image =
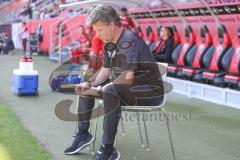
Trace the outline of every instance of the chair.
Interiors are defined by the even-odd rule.
[[[211,35],[206,25],[203,25],[200,29],[200,35],[197,41],[197,51],[195,55],[192,59],[187,60],[189,65],[190,64],[192,65],[190,66],[186,66],[181,69],[182,74],[188,79],[194,79],[195,77],[199,77],[199,74],[203,74],[201,73],[205,70],[203,69],[202,68],[208,64],[210,64],[211,56],[213,54],[214,48],[212,45],[213,44],[213,40]]]
[[[238,29],[238,33],[236,37],[234,38],[233,43],[234,53],[232,57],[230,65],[228,71],[228,75],[227,73],[224,77],[224,81],[226,84],[232,88],[239,88],[238,83],[239,85],[240,79],[240,26]]]
[[[167,129],[169,137],[171,148],[173,159],[174,160],[176,160],[175,155],[174,145],[173,144],[172,137],[169,124],[169,119],[167,113],[163,107],[165,105],[166,99],[166,95],[164,95],[163,103],[158,106],[122,106],[122,111],[127,112],[136,112],[136,115],[139,120],[139,117],[140,113],[144,113],[149,112],[163,111],[166,121]],[[167,64],[163,63],[158,63],[158,67],[162,76],[163,82],[166,78],[166,76]],[[150,151],[149,134],[148,136],[147,128],[147,124],[145,120],[143,120],[144,128],[145,132],[145,136],[147,145],[147,151]],[[142,132],[141,130],[140,121],[137,121],[142,147],[144,147],[143,140]],[[97,117],[95,128],[95,132],[94,135],[96,139],[97,127],[98,119]],[[123,135],[125,135],[124,126],[122,118],[121,117],[121,122],[123,131]],[[103,105],[103,101],[101,100],[99,100],[99,105]],[[93,153],[95,150],[95,143],[94,141],[93,148]]]
[[[174,49],[180,45],[181,43],[181,39],[179,34],[175,25],[172,26],[173,31],[174,41]]]
[[[154,49],[154,47],[155,43],[154,45],[155,39],[155,35],[151,26],[148,26],[146,29],[146,43],[150,50],[151,51],[155,50]]]
[[[203,80],[208,83],[212,83],[216,85],[219,85],[224,83],[224,77],[226,74],[221,63],[223,58],[225,54],[227,54],[231,53],[230,48],[231,50],[231,45],[232,43],[229,35],[225,26],[223,25],[219,25],[218,30],[218,36],[217,36],[214,41],[216,43],[214,44],[215,48],[210,64],[209,69],[203,72],[202,75]]]
[[[180,71],[181,67],[186,66],[188,65],[186,61],[187,57],[189,56],[193,57],[195,55],[196,51],[196,47],[195,42],[196,44],[196,38],[192,28],[189,24],[185,29],[185,37],[182,42],[182,46],[180,50],[180,52],[175,52],[176,48],[173,53],[172,52],[172,56],[173,64],[169,65],[167,69],[168,69],[168,76],[176,77],[180,77],[182,76],[179,71]]]

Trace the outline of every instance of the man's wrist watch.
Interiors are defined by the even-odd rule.
[[[97,89],[97,93],[101,95],[102,90],[101,92],[101,90],[102,86],[100,85],[96,87]]]

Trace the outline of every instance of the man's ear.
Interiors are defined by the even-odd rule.
[[[109,23],[111,24],[110,25],[112,29],[113,32],[115,28],[115,22],[113,21]]]
[[[110,21],[110,25],[114,25],[115,24],[113,20],[111,23]]]
[[[110,22],[111,30],[114,34],[115,30],[115,24],[112,20],[112,22]]]

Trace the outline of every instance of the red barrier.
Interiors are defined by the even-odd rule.
[[[27,24],[27,26],[29,29],[30,33],[32,33],[36,32],[38,24],[42,24],[43,34],[43,41],[40,45],[40,49],[44,51],[49,51],[50,47],[51,33],[52,25],[53,25],[53,39],[56,39],[57,33],[57,24],[61,19],[61,18],[57,17],[59,18],[54,18],[43,20],[38,20],[32,21],[32,22]],[[70,35],[69,29],[75,24],[80,22],[80,24],[84,24],[85,22],[86,17],[84,16],[78,16],[68,21],[68,23],[66,25],[67,32],[64,32],[64,36],[63,38],[62,45],[63,47],[70,43],[71,42],[76,40],[79,38],[79,34],[76,30],[79,28],[77,27],[75,27],[71,29],[71,32],[74,32],[74,34]],[[56,24],[56,25],[54,25],[52,24]],[[69,38],[64,38],[67,37]],[[65,18],[64,20],[66,20]]]
[[[42,24],[43,34],[43,41],[40,46],[41,50],[48,51],[50,47],[50,38],[51,24],[53,24],[57,22],[58,20],[58,18],[53,18],[51,19],[42,20],[38,20],[32,21],[33,22],[27,24],[28,29],[29,27],[29,32],[32,33],[36,32],[38,24]]]
[[[64,36],[63,38],[62,45],[63,47],[67,45],[71,42],[76,40],[79,39],[80,36],[78,30],[80,25],[84,25],[85,24],[86,16],[78,16],[74,18],[67,22],[66,27],[67,27],[67,31]]]

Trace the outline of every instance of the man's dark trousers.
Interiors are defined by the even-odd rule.
[[[104,113],[103,131],[102,144],[114,144],[114,142],[117,131],[118,124],[121,117],[121,105],[126,104],[123,99],[119,96],[119,92],[116,91],[116,86],[111,83],[108,83],[102,87],[102,97],[104,105]],[[79,101],[78,110],[78,134],[82,134],[87,133],[90,126],[90,122],[91,114],[95,104],[95,98],[89,97],[80,97]],[[163,96],[159,96],[145,99],[147,98],[137,100],[137,105],[140,106],[153,106],[160,105],[163,100]]]

